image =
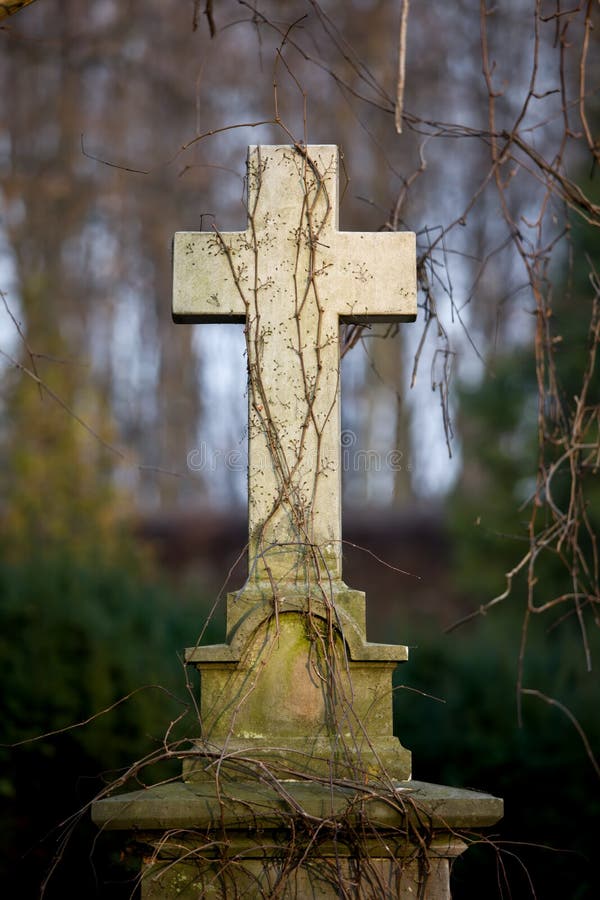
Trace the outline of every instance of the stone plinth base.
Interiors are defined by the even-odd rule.
[[[94,803],[92,816],[100,828],[131,831],[143,857],[141,879],[143,900],[199,900],[204,897],[224,898],[276,897],[291,900],[346,897],[445,900],[450,897],[449,874],[451,860],[467,848],[461,835],[496,823],[503,814],[503,801],[490,795],[414,781],[393,783],[385,788],[293,781],[247,783],[222,780],[217,784],[179,782],[108,798]]]
[[[214,777],[214,749],[223,750],[219,766],[220,775],[245,780],[238,773],[240,757],[254,757],[280,780],[298,779],[363,781],[385,771],[389,779],[403,780],[411,778],[411,754],[393,734],[393,671],[408,657],[408,647],[367,642],[365,595],[338,582],[329,584],[331,596],[325,601],[322,589],[313,588],[314,597],[305,583],[280,583],[275,590],[271,582],[250,582],[239,592],[227,596],[227,644],[188,648],[185,661],[199,670],[201,682],[199,720],[202,726],[201,738],[195,745],[196,752],[183,761],[183,776],[186,781],[212,781]]]
[[[142,900],[166,900],[171,897],[192,900],[207,897],[223,898],[281,898],[285,900],[334,899],[341,897],[406,900],[450,900],[449,883],[449,855],[457,856],[466,846],[456,841],[457,846],[443,847],[443,857],[433,857],[433,849],[426,866],[415,860],[402,861],[378,858],[360,861],[341,856],[323,855],[309,864],[286,868],[284,862],[267,857],[251,857],[248,852],[224,869],[221,862],[199,866],[161,851],[161,856],[143,865]],[[178,850],[181,858],[183,848],[179,845]]]

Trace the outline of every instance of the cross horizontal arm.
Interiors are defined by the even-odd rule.
[[[366,323],[380,320],[390,322],[411,322],[415,320],[417,311],[416,301],[417,293],[415,260],[416,254],[415,234],[410,232],[335,232],[332,236],[331,247],[321,249],[325,274],[329,267],[328,258],[331,257],[331,268],[336,277],[335,300],[336,311],[343,321]]]
[[[246,232],[176,232],[173,243],[173,318],[175,322],[200,323],[244,322],[246,317],[246,305],[243,298],[243,293],[251,277],[254,263],[250,250],[249,237]]]

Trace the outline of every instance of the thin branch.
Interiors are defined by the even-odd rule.
[[[399,43],[399,51],[398,70],[396,94],[395,115],[395,125],[397,133],[401,135],[403,126],[402,120],[404,105],[405,81],[406,52],[407,36],[407,28],[410,0],[403,0],[402,4]]]
[[[565,705],[554,698],[550,697],[536,689],[521,688],[521,694],[535,697],[542,700],[549,705],[559,709],[569,720],[573,725],[577,732],[584,746],[585,751],[598,777],[600,777],[600,763],[596,758],[588,738],[583,728],[573,713]]]

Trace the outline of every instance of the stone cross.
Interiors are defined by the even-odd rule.
[[[339,321],[405,320],[415,318],[415,235],[391,233],[343,233],[337,229],[337,149],[331,146],[285,147],[251,147],[248,165],[248,229],[242,233],[181,233],[175,237],[175,319],[186,321],[242,321],[246,322],[250,418],[250,577],[242,590],[228,596],[226,643],[188,648],[185,660],[200,670],[199,737],[183,752],[183,783],[167,783],[94,802],[94,822],[108,829],[134,829],[145,848],[141,900],[172,900],[180,896],[282,896],[291,897],[388,896],[437,900],[450,897],[449,863],[466,848],[457,831],[495,823],[503,811],[501,801],[486,795],[411,781],[411,754],[393,734],[392,672],[407,656],[407,647],[370,643],[366,637],[365,595],[342,584],[340,566]],[[406,804],[400,792],[410,789]]]
[[[249,577],[297,583],[314,577],[341,580],[341,493],[339,331],[340,321],[358,323],[412,321],[416,315],[416,274],[415,235],[408,232],[345,232],[338,229],[338,150],[334,145],[302,146],[253,146],[248,152],[247,197],[248,226],[244,232],[178,232],[174,239],[173,319],[177,322],[245,322],[249,378]]]

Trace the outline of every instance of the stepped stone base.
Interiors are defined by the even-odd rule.
[[[497,823],[503,812],[502,800],[487,794],[413,781],[374,786],[275,780],[270,778],[263,783],[220,780],[219,784],[177,782],[108,798],[94,803],[92,816],[100,828],[134,831],[133,840],[143,858],[141,870],[141,900],[199,900],[204,897],[229,898],[281,897],[287,900],[348,897],[366,900],[386,898],[448,900],[450,862],[467,848],[461,834]]]
[[[197,752],[184,762],[183,776],[186,781],[212,781],[211,752],[220,747],[219,772],[236,777],[239,757],[258,757],[280,779],[292,778],[376,779],[382,771],[395,780],[411,778],[411,754],[393,734],[393,698],[392,675],[398,664],[408,659],[406,646],[372,643],[366,640],[365,593],[347,588],[341,581],[333,583],[328,601],[315,587],[313,596],[305,585],[279,584],[276,597],[270,583],[252,582],[227,599],[227,643],[187,649],[185,662],[198,668],[201,680],[199,719],[203,731],[195,746]]]

